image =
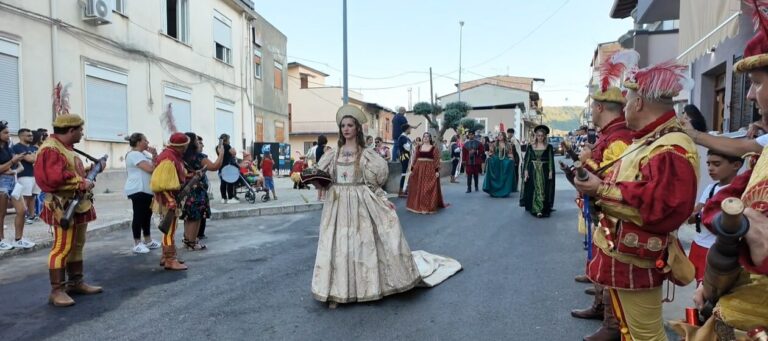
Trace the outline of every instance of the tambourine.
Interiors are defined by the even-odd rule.
[[[300,176],[303,183],[307,184],[311,184],[319,188],[328,188],[332,182],[330,174],[324,171],[320,170],[316,168],[307,168],[301,172]]]

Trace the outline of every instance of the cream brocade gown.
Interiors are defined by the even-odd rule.
[[[381,187],[388,179],[388,164],[372,150],[364,149],[360,158],[359,173],[356,177],[354,163],[337,162],[337,150],[326,152],[316,167],[329,173],[334,181],[328,192],[322,213],[317,252],[312,282],[312,291],[314,298],[322,302],[331,301],[341,303],[370,301],[379,299],[384,296],[409,290],[417,285],[434,286],[461,270],[461,266],[456,260],[427,253],[423,251],[411,251],[403,234],[396,212],[389,207],[385,192]]]

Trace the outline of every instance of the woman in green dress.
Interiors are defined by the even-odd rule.
[[[515,189],[517,173],[515,169],[515,163],[514,159],[515,151],[514,147],[507,140],[506,134],[502,131],[496,138],[494,142],[490,144],[490,158],[487,159],[486,172],[483,187],[483,191],[487,193],[492,197],[507,197]]]
[[[553,208],[555,190],[554,157],[553,149],[549,143],[547,136],[550,131],[548,127],[544,125],[540,125],[534,128],[535,135],[534,140],[527,148],[523,165],[524,172],[523,177],[524,181],[523,192],[521,196],[520,205],[533,215],[537,217],[549,217]]]

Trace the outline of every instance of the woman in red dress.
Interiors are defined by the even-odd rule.
[[[411,172],[408,185],[408,189],[409,193],[406,206],[409,211],[421,214],[430,214],[435,213],[438,209],[447,207],[443,200],[440,182],[440,153],[434,142],[430,133],[426,132],[423,135],[422,144],[416,145],[415,154],[411,162]]]

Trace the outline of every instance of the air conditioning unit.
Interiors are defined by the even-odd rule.
[[[111,23],[111,18],[114,5],[114,0],[85,0],[84,16],[83,20],[88,23],[92,25],[102,25]]]

